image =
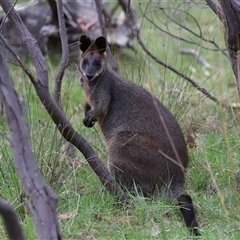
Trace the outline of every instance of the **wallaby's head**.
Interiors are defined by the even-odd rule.
[[[102,36],[98,37],[93,43],[90,39],[90,38],[83,34],[80,38],[80,42],[81,58],[79,68],[80,71],[87,80],[92,81],[102,73],[103,73],[106,67],[106,62],[104,52],[105,54],[106,46],[106,39]]]

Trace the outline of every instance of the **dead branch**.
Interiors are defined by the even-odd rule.
[[[95,2],[96,9],[97,13],[99,26],[101,31],[101,33],[105,38],[106,39],[107,39],[107,35],[103,21],[102,14],[102,9],[100,0],[94,0]],[[117,67],[114,61],[114,59],[112,55],[111,51],[108,44],[107,45],[106,51],[108,60],[111,65],[112,70],[117,71]]]
[[[225,17],[223,12],[221,8],[215,3],[211,0],[206,0],[207,5],[211,8],[214,13],[218,16],[221,21],[224,21]]]
[[[56,102],[54,101],[49,92],[48,85],[48,75],[45,62],[41,52],[36,43],[35,39],[33,39],[31,35],[22,22],[15,10],[11,10],[8,17],[11,22],[15,28],[22,42],[26,43],[30,55],[33,60],[37,75],[36,78],[32,79],[31,80],[40,99],[53,121],[64,138],[76,147],[84,156],[93,170],[96,174],[105,187],[115,196],[119,196],[123,200],[127,200],[127,196],[123,194],[122,190],[113,177],[109,172],[105,166],[98,157],[93,149],[89,143],[79,134],[75,131]],[[5,0],[0,2],[3,9],[6,13],[11,7],[11,3],[7,0]],[[15,55],[16,59],[21,66],[25,66],[19,55]],[[24,67],[23,70],[28,69]],[[30,76],[34,76],[31,73]]]
[[[19,97],[16,92],[11,81],[7,66],[2,54],[1,52],[0,57],[0,91],[1,101],[4,107],[7,120],[9,127],[11,138],[11,142],[14,158],[14,165],[27,195],[31,197],[33,204],[34,214],[33,216],[36,228],[38,239],[61,239],[61,235],[58,222],[56,209],[57,201],[57,197],[53,192],[49,186],[45,184],[38,169],[35,158],[31,149],[27,124],[22,110],[22,104]]]
[[[58,17],[58,13],[57,4],[55,0],[47,0],[47,2],[48,2],[51,9],[52,15],[52,20],[53,22],[57,22]]]
[[[35,84],[36,81],[35,78],[29,69],[24,63],[21,57],[18,53],[9,43],[3,36],[4,35],[0,34],[0,39],[2,43],[7,50],[12,53],[13,57],[14,55],[16,59],[19,64],[19,65],[24,71],[28,76],[32,83]]]
[[[205,68],[210,68],[211,66],[209,62],[202,56],[201,55],[197,50],[193,49],[189,49],[183,48],[184,49],[179,49],[179,53],[184,54],[188,54],[193,55],[200,64]]]
[[[167,68],[172,71],[176,74],[180,76],[189,82],[198,90],[206,96],[213,101],[225,106],[227,104],[221,103],[220,103],[218,99],[211,95],[206,89],[201,87],[192,79],[186,75],[176,69],[172,66],[163,62],[150,52],[143,42],[140,36],[140,30],[136,31],[136,34],[138,42],[142,48],[144,52],[148,55],[156,62],[166,68]]]
[[[62,50],[62,56],[60,65],[58,70],[56,74],[55,80],[54,93],[54,98],[57,103],[62,104],[60,103],[61,99],[60,97],[61,91],[62,81],[68,62],[69,55],[68,42],[65,24],[63,11],[63,7],[62,0],[58,0],[57,3],[57,11],[59,30],[60,35]]]
[[[213,40],[206,38],[202,32],[201,27],[199,24],[197,19],[191,14],[187,11],[179,8],[175,8],[171,6],[169,7],[159,7],[155,6],[157,7],[148,11],[147,10],[143,11],[141,7],[140,8],[141,13],[147,21],[153,25],[156,29],[165,34],[175,39],[194,45],[200,45],[202,50],[203,49],[213,51],[217,51],[221,52],[224,56],[228,58],[228,56],[226,53],[226,49],[223,49]],[[183,30],[191,36],[196,37],[200,40],[206,43],[209,43],[211,47],[205,46],[206,44],[197,43],[197,42],[194,38],[190,37],[183,36],[179,36],[175,33],[171,33],[173,32],[169,29],[168,23],[174,23],[176,28]],[[185,18],[190,19],[194,22],[194,28],[190,27],[188,27],[186,23],[181,23],[181,21],[177,21],[175,18],[176,13],[182,16],[185,16]],[[165,22],[161,20],[159,20],[161,24],[154,22],[157,20],[152,20],[151,14],[155,14],[156,19],[158,19],[159,13],[159,11],[161,11],[161,15],[163,14],[166,18],[167,20]]]
[[[12,23],[16,22],[20,24],[15,24],[14,26],[17,33],[21,33],[22,34],[27,33],[24,39],[20,39],[24,42],[28,49],[30,49],[30,53],[34,62],[34,65],[36,69],[37,76],[39,77],[35,83],[36,83],[41,80],[41,85],[47,88],[48,88],[48,73],[46,67],[45,61],[36,41],[31,35],[24,24],[23,23],[20,17],[15,10],[15,9],[10,10],[12,6],[12,4],[7,0],[3,0],[0,2],[1,6],[6,14],[8,13],[8,18]]]
[[[220,19],[224,25],[225,29],[225,41],[229,54],[232,67],[236,80],[238,88],[238,92],[240,96],[240,41],[240,11],[239,2],[235,0],[230,0],[226,1],[222,0],[218,0],[220,6],[219,6],[221,10],[220,10],[223,14],[225,16],[220,18]]]
[[[8,236],[10,240],[14,240],[18,239],[19,240],[23,240],[25,239],[23,233],[18,219],[13,209],[7,202],[0,198],[0,214],[2,215],[4,223]],[[0,52],[0,59],[2,54]]]
[[[199,86],[194,80],[176,69],[172,66],[168,64],[167,64],[159,59],[154,55],[150,52],[143,42],[140,36],[140,31],[138,31],[137,36],[138,43],[139,43],[145,53],[151,57],[155,62],[168,69],[172,71],[176,74],[178,75],[189,82],[190,83],[199,91],[205,95],[206,97],[219,104],[226,106],[226,104],[225,103],[221,103],[218,99],[211,95],[206,89]]]
[[[139,4],[140,10],[144,19],[151,23],[155,28],[168,35],[172,37],[191,44],[194,44],[199,47],[200,46],[201,48],[213,51],[218,51],[228,58],[227,53],[226,55],[225,50],[218,46],[218,45],[215,41],[205,38],[202,32],[201,27],[195,17],[191,15],[185,7],[184,2],[180,2],[178,6],[166,3],[164,4],[160,2],[148,2],[145,9],[146,10],[142,10],[140,1]],[[178,75],[189,82],[193,86],[202,93],[208,98],[217,103],[228,108],[228,104],[221,102],[210,93],[204,88],[197,84],[195,80],[189,77],[182,72],[179,71],[172,66],[162,61],[149,51],[142,40],[140,35],[140,31],[137,31],[137,39],[144,52],[151,57],[154,61]],[[176,28],[183,30],[189,34],[195,37],[199,38],[199,40],[210,44],[214,46],[214,48],[208,48],[204,46],[200,43],[190,37],[188,38],[182,34],[183,37],[177,35],[172,33],[169,26],[169,23],[174,23]],[[181,21],[176,20],[183,16],[182,15],[189,19],[192,19],[196,27],[197,31],[193,30]],[[151,15],[155,13],[155,19],[158,19],[159,23],[158,24],[152,20]],[[158,16],[160,11],[164,14],[166,18],[160,19]],[[188,8],[189,1],[186,6]]]
[[[119,3],[123,9],[128,18],[127,24],[130,26],[133,32],[133,35],[136,33],[134,32],[138,30],[138,25],[136,20],[137,18],[136,19],[136,14],[131,3],[131,0],[119,0]]]
[[[68,63],[69,57],[68,39],[66,29],[65,23],[64,19],[63,6],[62,0],[58,0],[56,6],[57,4],[57,13],[59,30],[61,43],[62,55],[60,65],[56,74],[55,80],[54,83],[54,91],[53,96],[55,100],[62,109],[61,102],[61,94],[62,82],[65,71]],[[71,144],[64,144],[65,147],[66,153],[69,158],[69,159],[73,159],[75,156],[73,147]],[[65,143],[66,141],[64,138],[63,141]]]
[[[240,69],[240,15],[240,9],[239,2],[235,0],[230,0],[226,1],[222,0],[218,0],[219,5],[218,5],[211,0],[206,0],[206,1],[209,6],[218,17],[223,24],[225,29],[225,43],[229,54],[232,67],[236,80],[239,94],[240,96],[240,73],[239,75]]]

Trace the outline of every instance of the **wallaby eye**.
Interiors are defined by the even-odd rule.
[[[87,59],[83,59],[82,62],[82,67],[84,67],[88,64],[88,60]]]
[[[100,68],[101,66],[101,61],[95,61],[94,64],[97,68]]]

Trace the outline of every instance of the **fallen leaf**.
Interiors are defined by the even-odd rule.
[[[76,209],[75,211],[67,213],[60,214],[58,215],[59,219],[69,219],[73,217],[77,214],[77,213]]]
[[[194,148],[195,147],[196,149],[197,145],[196,142],[193,137],[189,134],[188,133],[186,143],[190,148]]]

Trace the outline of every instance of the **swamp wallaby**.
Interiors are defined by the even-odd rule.
[[[190,196],[184,193],[184,185],[185,171],[188,164],[188,157],[186,145],[182,132],[177,122],[167,108],[160,103],[157,98],[143,88],[120,76],[115,72],[108,69],[105,57],[106,41],[104,37],[98,37],[95,41],[91,41],[86,35],[82,35],[80,39],[80,47],[81,53],[79,69],[82,75],[81,84],[86,96],[85,115],[83,122],[85,126],[90,127],[97,121],[105,138],[108,152],[108,166],[110,171],[119,183],[131,190],[138,189],[145,195],[153,195],[164,196],[177,199],[186,224],[194,234],[198,235],[198,226],[192,201]]]

